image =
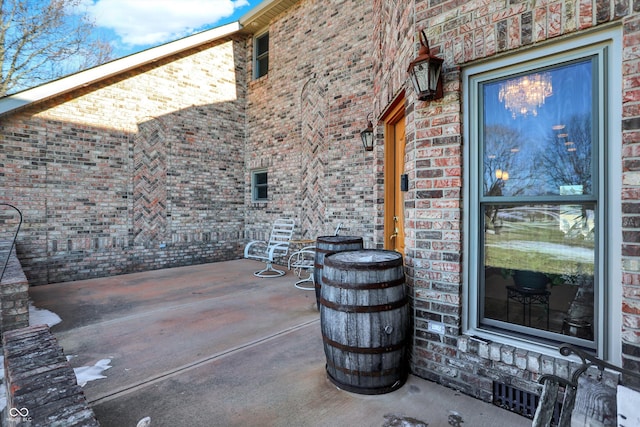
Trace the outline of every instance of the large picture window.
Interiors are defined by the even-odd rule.
[[[483,295],[481,302],[482,325],[519,329],[535,329],[550,333],[571,335],[590,342],[594,340],[594,268],[596,260],[595,242],[598,202],[593,190],[598,178],[593,143],[597,142],[598,104],[593,82],[597,75],[596,56],[483,83],[478,86],[483,106],[479,117],[482,157],[479,229]]]
[[[596,349],[604,331],[607,289],[604,281],[606,241],[607,202],[605,198],[607,143],[607,45],[603,44],[587,48],[573,49],[560,55],[549,55],[474,74],[467,73],[468,124],[470,144],[467,157],[469,164],[467,261],[469,265],[468,285],[469,290],[468,325],[475,330],[543,343],[569,342]]]

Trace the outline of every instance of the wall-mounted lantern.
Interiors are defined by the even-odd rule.
[[[442,69],[443,59],[435,56],[431,55],[427,39],[423,29],[420,34],[420,40],[421,46],[417,57],[409,64],[408,72],[413,86],[419,100],[426,101],[438,99],[443,97],[442,74]]]
[[[360,132],[360,134],[365,151],[373,151],[374,139],[374,135],[373,126],[370,118],[371,114],[370,112],[367,117],[368,125],[367,123],[367,128]]]

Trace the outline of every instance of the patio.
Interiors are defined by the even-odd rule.
[[[63,319],[52,328],[66,354],[76,356],[70,361],[74,367],[95,365],[100,359],[111,359],[111,368],[103,372],[106,378],[88,382],[83,389],[102,426],[133,426],[144,417],[151,416],[151,426],[386,426],[400,425],[393,415],[415,425],[420,421],[430,426],[529,426],[530,420],[476,399],[411,375],[402,388],[392,393],[374,396],[354,394],[337,389],[326,377],[320,324],[314,293],[294,288],[297,277],[290,272],[281,278],[261,279],[252,275],[263,264],[247,259],[34,287],[30,289],[30,297],[37,308],[51,310]]]

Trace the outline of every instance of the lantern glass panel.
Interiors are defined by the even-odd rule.
[[[431,92],[433,86],[431,86],[429,68],[429,61],[424,61],[414,65],[413,72],[411,75],[414,88],[418,93],[427,92]]]

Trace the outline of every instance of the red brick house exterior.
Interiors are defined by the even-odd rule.
[[[34,285],[58,282],[76,278],[117,274],[125,272],[237,258],[244,228],[243,207],[236,190],[242,186],[245,109],[245,39],[225,29],[215,30],[229,35],[163,58],[155,57],[141,64],[118,66],[114,75],[103,78],[102,67],[71,77],[70,87],[59,94],[24,92],[3,100],[16,102],[19,108],[0,118],[3,142],[2,159],[3,199],[22,209],[25,222],[18,243],[18,253],[30,283]],[[39,102],[21,102],[30,95]],[[52,83],[54,92],[65,80]],[[47,85],[34,90],[46,91]]]
[[[26,219],[17,249],[29,281],[35,285],[149,269],[239,258],[245,240],[264,236],[274,218],[287,215],[297,220],[296,236],[310,238],[330,232],[341,222],[344,234],[362,235],[367,248],[389,248],[392,226],[388,192],[392,132],[403,132],[402,171],[409,176],[409,189],[400,195],[405,262],[413,316],[411,372],[485,400],[493,401],[497,384],[534,392],[539,374],[568,372],[568,360],[556,357],[557,341],[535,339],[532,334],[489,328],[478,318],[478,280],[472,219],[476,124],[474,117],[482,113],[473,92],[476,77],[590,46],[601,46],[607,86],[602,129],[607,145],[601,157],[606,217],[601,225],[598,312],[592,349],[600,356],[629,369],[640,370],[640,75],[640,0],[486,1],[269,1],[265,2],[239,22],[243,27],[225,26],[187,46],[165,45],[133,65],[119,61],[0,100],[0,177],[3,189],[0,199],[21,207]],[[417,53],[419,32],[424,29],[433,52],[444,59],[444,98],[420,102],[407,79],[407,66]],[[253,40],[267,30],[269,34],[269,70],[266,76],[254,79]],[[255,201],[252,194],[252,172],[267,172],[269,200]],[[377,139],[372,153],[363,150],[359,135],[371,113]]]

